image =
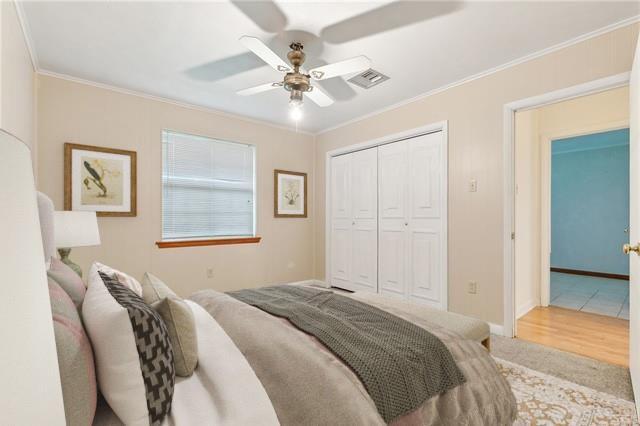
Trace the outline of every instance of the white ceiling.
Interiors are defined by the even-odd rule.
[[[282,89],[247,97],[238,96],[234,92],[244,88],[281,79],[281,75],[248,52],[237,40],[242,35],[258,36],[284,58],[289,44],[293,39],[305,42],[307,68],[360,55],[371,57],[374,69],[390,76],[390,80],[368,90],[354,86],[340,77],[320,84],[336,101],[331,107],[321,108],[306,100],[300,130],[318,132],[373,112],[637,15],[640,11],[638,2],[408,2],[279,2],[135,2],[28,2],[22,3],[26,29],[39,69],[237,114],[289,127],[294,126],[287,114],[287,95]]]

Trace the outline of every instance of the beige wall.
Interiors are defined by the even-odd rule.
[[[542,152],[544,143],[548,145],[549,140],[611,129],[626,125],[629,119],[629,90],[626,86],[620,88],[574,99],[527,111],[517,112],[515,121],[516,139],[515,143],[516,203],[515,229],[517,236],[515,246],[515,279],[516,313],[523,314],[528,307],[540,305],[541,284],[548,282],[542,275],[542,256],[549,257],[549,250],[541,251],[543,225],[548,226],[548,205],[543,212],[542,205],[544,198],[543,185],[548,185],[548,176],[542,176],[551,172],[544,167]],[[548,243],[544,241],[544,246],[548,247]]]
[[[35,157],[34,118],[34,70],[20,23],[18,17],[14,1],[2,1],[0,7],[0,127],[17,137],[30,147]]]
[[[184,296],[204,287],[224,290],[309,279],[312,275],[313,230],[311,217],[304,219],[274,219],[273,214],[273,170],[277,168],[308,173],[309,195],[309,209],[313,212],[313,137],[224,115],[212,113],[51,77],[39,75],[37,81],[39,179],[37,187],[52,198],[57,209],[63,208],[63,143],[69,142],[133,150],[138,153],[138,216],[134,218],[99,218],[102,243],[99,247],[73,249],[71,257],[86,270],[92,260],[98,260],[140,278],[146,270],[158,275]],[[166,249],[158,249],[154,243],[161,238],[161,132],[165,129],[254,144],[257,152],[258,234],[263,242],[256,244]],[[213,278],[207,279],[206,268],[213,268]]]
[[[413,102],[403,106],[319,135],[316,144],[316,197],[315,230],[316,240],[314,272],[317,278],[324,279],[325,263],[324,229],[325,217],[325,153],[333,149],[447,119],[449,123],[449,310],[470,315],[498,324],[503,324],[503,158],[503,107],[506,103],[620,73],[630,71],[639,26],[635,24],[585,41],[527,62]],[[478,281],[478,294],[468,294],[465,287],[468,281]],[[469,179],[478,180],[478,192],[468,192]]]

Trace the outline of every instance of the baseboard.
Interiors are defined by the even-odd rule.
[[[490,329],[490,333],[493,334],[503,336],[504,330],[504,329],[503,325],[493,324],[495,323],[489,323]]]
[[[551,272],[556,272],[569,274],[589,276],[605,278],[625,280],[629,281],[629,275],[592,271],[580,270],[564,268],[550,267]]]
[[[518,307],[516,311],[516,319],[518,319],[525,315],[531,310],[537,306],[537,304],[530,300],[519,306]]]

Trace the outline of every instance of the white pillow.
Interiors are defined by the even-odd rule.
[[[99,270],[111,276],[115,274],[117,277],[119,282],[131,290],[139,296],[142,297],[142,287],[140,283],[134,278],[127,274],[103,264],[98,262],[94,262],[94,264]]]
[[[166,327],[160,316],[132,291],[118,282],[119,275],[106,273],[114,270],[94,262],[90,270],[88,278],[88,287],[82,308],[83,320],[94,350],[99,388],[110,406],[123,423],[136,426],[140,425],[159,424],[170,410],[175,378],[173,354]]]

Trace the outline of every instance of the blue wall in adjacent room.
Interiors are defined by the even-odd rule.
[[[628,256],[622,253],[621,246],[628,241],[628,235],[624,231],[629,225],[629,129],[625,129],[552,141],[551,190],[551,266],[556,267],[627,275],[629,271]]]

